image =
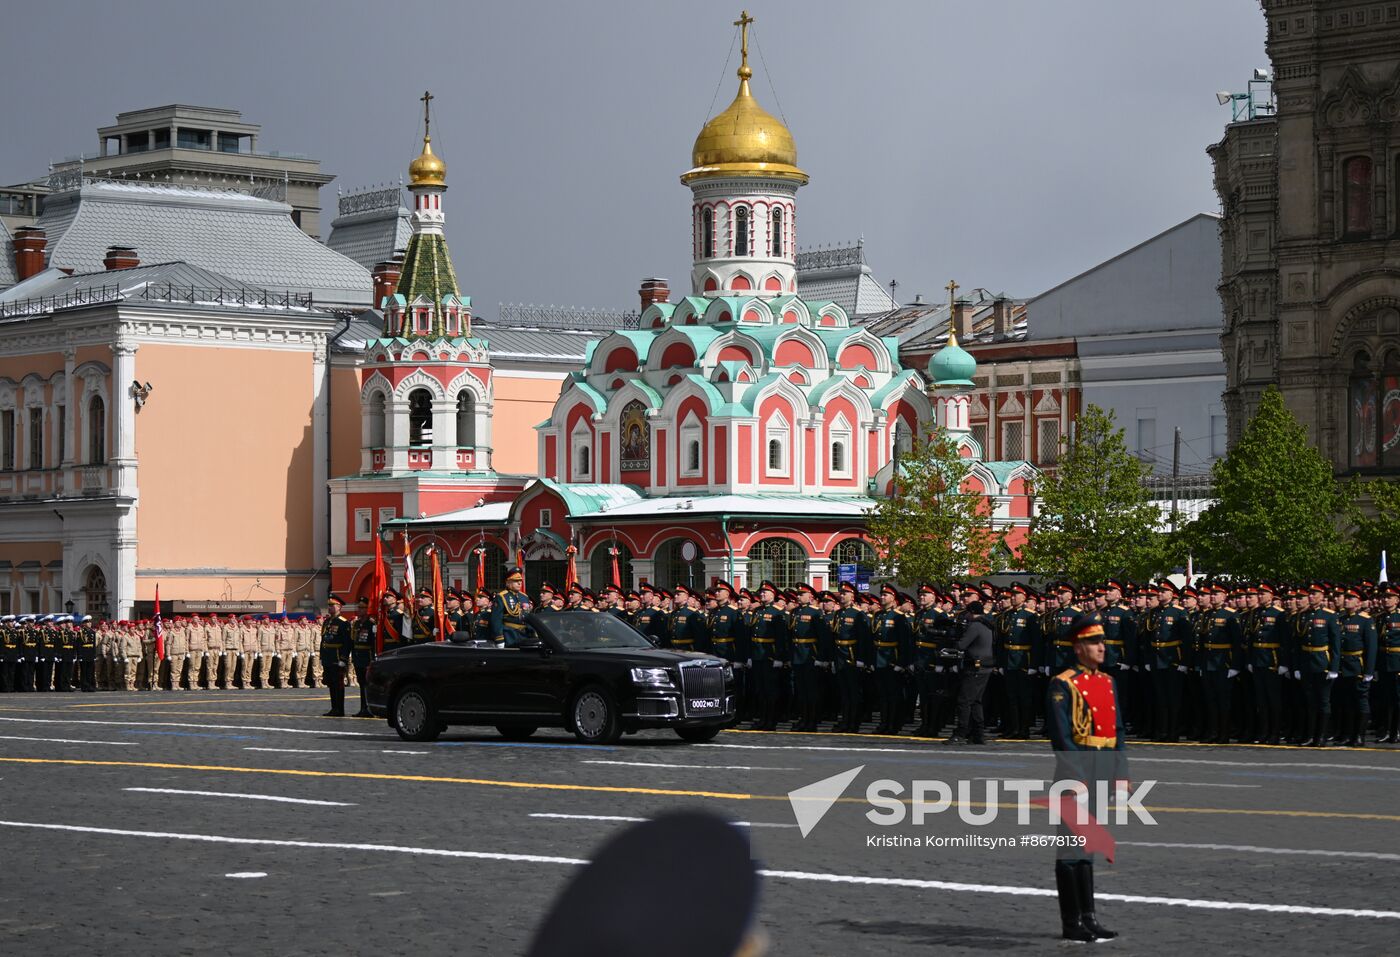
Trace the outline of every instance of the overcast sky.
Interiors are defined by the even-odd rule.
[[[337,180],[322,191],[323,234],[333,216],[337,191],[398,179],[419,149],[421,91],[435,93],[434,146],[448,164],[448,233],[458,276],[487,318],[501,301],[635,307],[640,278],[664,275],[681,294],[689,292],[689,191],[678,182],[699,128],[735,94],[738,47],[725,70],[741,2],[574,0],[490,2],[247,0],[234,4],[124,0],[120,5],[49,1],[4,4],[8,41],[0,65],[0,183],[42,176],[50,161],[97,149],[96,129],[123,111],[176,102],[234,108],[263,127],[260,148],[314,155]],[[799,192],[799,246],[864,241],[879,281],[899,280],[899,299],[939,295],[947,279],[1032,296],[1200,211],[1217,210],[1205,147],[1219,138],[1230,113],[1213,98],[1218,89],[1242,90],[1252,68],[1265,66],[1264,22],[1257,0],[747,0],[756,22],[755,95],[770,112],[785,115],[811,183]]]

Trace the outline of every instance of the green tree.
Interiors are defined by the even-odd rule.
[[[995,571],[1004,552],[1004,534],[994,527],[988,498],[979,491],[969,490],[967,484],[973,461],[960,456],[957,443],[940,427],[921,440],[916,435],[911,450],[900,454],[892,496],[880,499],[869,517],[868,535],[878,554],[881,574],[908,583],[919,581],[946,583],[967,572],[982,573]]]
[[[1195,553],[1197,568],[1210,573],[1299,581],[1335,577],[1346,572],[1352,564],[1341,530],[1351,496],[1334,477],[1331,465],[1309,442],[1305,428],[1286,407],[1278,389],[1268,388],[1238,442],[1213,468],[1215,503],[1183,532],[1183,539]]]
[[[1383,480],[1376,480],[1361,485],[1354,499],[1357,504],[1353,510],[1351,523],[1354,530],[1350,552],[1353,560],[1349,570],[1352,578],[1374,580],[1378,573],[1381,551],[1388,552],[1388,564],[1394,562],[1394,570],[1389,573],[1391,582],[1400,580],[1400,483]],[[1369,503],[1369,507],[1361,507],[1362,502]]]
[[[1035,490],[1038,506],[1023,553],[1025,568],[1047,575],[1062,575],[1081,583],[1097,582],[1113,576],[1145,578],[1161,569],[1166,542],[1159,530],[1163,512],[1152,500],[1143,480],[1150,469],[1128,450],[1122,429],[1116,426],[1113,414],[1091,404],[1076,418],[1074,439],[1066,444],[1055,473],[1042,477]]]

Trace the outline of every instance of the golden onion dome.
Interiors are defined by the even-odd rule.
[[[446,163],[432,152],[430,136],[425,135],[422,154],[409,164],[409,186],[445,186]]]
[[[796,166],[797,156],[793,135],[782,122],[762,108],[751,94],[749,82],[752,72],[747,64],[746,59],[739,69],[740,86],[736,97],[727,108],[704,125],[694,144],[692,157],[693,168],[680,177],[683,183],[706,177],[731,175],[780,177],[806,183],[809,176]]]

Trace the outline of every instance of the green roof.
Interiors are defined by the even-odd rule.
[[[445,325],[443,304],[447,296],[461,296],[445,237],[435,233],[414,233],[410,238],[396,292],[410,304],[421,296],[433,304],[435,333],[440,336]]]

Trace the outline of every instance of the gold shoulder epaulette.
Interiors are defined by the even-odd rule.
[[[1062,672],[1055,677],[1060,680],[1069,681],[1077,674],[1076,669],[1070,668]]]

